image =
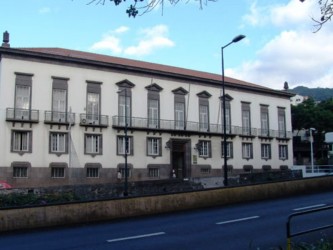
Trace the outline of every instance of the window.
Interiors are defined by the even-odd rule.
[[[67,133],[50,132],[50,153],[67,153],[67,144],[68,142],[67,137]]]
[[[54,178],[64,178],[65,176],[65,167],[51,167],[51,177]]]
[[[25,131],[15,130],[13,131],[12,132],[12,152],[25,153],[31,153],[32,151],[32,132],[30,131]]]
[[[211,142],[209,141],[199,141],[198,146],[199,146],[198,150],[199,152],[199,157],[207,158],[211,157]]]
[[[242,103],[242,134],[245,135],[251,135],[251,125],[250,108],[250,103]]]
[[[207,167],[203,168],[200,168],[200,172],[201,174],[205,174],[206,175],[211,173],[211,168]]]
[[[155,99],[149,99],[148,102],[148,127],[151,128],[158,128],[159,126],[159,101]]]
[[[159,168],[148,168],[148,176],[151,178],[158,178],[159,176]]]
[[[90,123],[98,124],[99,122],[99,114],[100,104],[99,106],[100,95],[96,93],[87,93],[87,122]]]
[[[89,178],[98,178],[99,176],[99,168],[97,167],[87,167],[86,170],[86,177]]]
[[[147,155],[150,156],[161,156],[161,138],[147,138]]]
[[[15,98],[15,117],[16,119],[29,120],[30,118],[31,93],[32,81],[32,75],[28,74],[26,74],[16,73]]]
[[[286,145],[279,145],[279,159],[282,160],[287,160],[288,158],[288,146]]]
[[[261,144],[261,158],[264,159],[271,159],[271,145],[269,144]]]
[[[227,158],[233,158],[233,143],[231,142],[227,142]],[[221,155],[223,159],[224,157],[224,142],[221,142]]]
[[[121,174],[122,179],[126,178],[125,177],[125,172],[126,174],[125,167],[121,167],[120,169],[119,167],[119,170]],[[127,169],[127,177],[130,178],[132,173],[131,169],[129,166]]]
[[[199,105],[199,127],[200,131],[205,131],[205,132],[209,131],[209,117],[208,106],[206,105]]]
[[[231,132],[231,110],[230,101],[228,100],[225,100],[226,117],[226,133],[230,134]],[[221,117],[222,121],[221,123],[223,127],[224,123],[224,116],[223,101],[222,103],[222,107],[221,111],[222,113]],[[227,99],[227,97],[225,98]]]
[[[85,134],[85,154],[102,154],[102,135],[98,134]]]
[[[127,88],[123,88],[120,92],[119,90],[119,108],[118,112],[119,118],[119,125],[124,126],[125,126],[125,119],[128,126],[132,125],[131,124],[131,101],[131,92]],[[125,118],[126,116],[126,120]]]
[[[278,129],[279,137],[283,138],[286,137],[286,128],[285,113],[285,109],[283,108],[278,108]]]
[[[67,81],[69,80],[68,78],[64,78],[52,77],[53,78],[52,101],[52,121],[57,122],[65,122],[67,121],[66,117],[67,107],[67,95],[68,85]]]
[[[28,167],[15,167],[14,165],[13,170],[13,177],[16,178],[27,178],[28,176]]]
[[[261,136],[269,136],[269,119],[268,106],[264,105],[261,105]]]
[[[253,157],[253,147],[252,143],[243,143],[242,146],[242,158],[245,159],[252,159]]]
[[[175,105],[175,128],[178,129],[184,129],[185,127],[185,103],[180,102],[176,102]]]
[[[128,136],[127,139],[128,139],[126,144],[126,137],[124,136],[118,136],[117,141],[117,154],[120,155],[125,155],[125,153],[126,151],[128,156],[129,155],[133,155],[133,138]],[[126,149],[126,147],[127,148],[127,152]]]

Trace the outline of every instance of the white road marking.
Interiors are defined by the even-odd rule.
[[[164,232],[159,232],[155,233],[141,235],[133,236],[121,238],[111,239],[112,240],[107,240],[108,243],[121,241],[130,240],[143,238],[156,236],[163,235],[166,233]]]
[[[244,221],[249,220],[256,219],[260,217],[258,216],[253,216],[249,217],[241,218],[238,219],[226,221],[220,222],[215,223],[218,225],[219,225],[232,223]]]
[[[316,205],[311,205],[311,206],[296,208],[292,210],[296,211],[303,210],[314,208],[325,206],[327,205],[325,204],[318,204]]]

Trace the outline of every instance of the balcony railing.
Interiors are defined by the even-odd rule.
[[[140,129],[155,130],[162,131],[160,130],[175,131],[184,131],[202,133],[219,134],[223,134],[223,126],[220,124],[209,124],[208,129],[207,126],[203,126],[199,122],[167,120],[162,119],[153,121],[149,119],[145,118],[132,117],[127,119],[127,126],[132,129]],[[238,126],[226,126],[226,132],[228,135],[251,136],[274,137],[289,139],[293,137],[291,131],[286,131],[282,133],[276,130],[265,130],[254,128],[245,128]],[[125,127],[125,116],[112,116],[112,127]]]
[[[17,122],[39,123],[39,110],[23,109],[11,108],[7,108],[6,111],[6,121]]]
[[[80,124],[81,126],[92,127],[108,127],[109,124],[108,117],[107,115],[102,115],[84,114],[80,114]]]
[[[62,112],[52,111],[45,111],[44,123],[51,124],[64,124],[66,125],[71,123],[73,126],[75,123],[75,113]]]

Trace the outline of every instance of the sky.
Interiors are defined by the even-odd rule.
[[[305,86],[310,88],[323,87],[333,88],[333,21],[327,23],[320,31],[316,32],[315,22],[311,18],[319,19],[320,11],[317,0],[307,0],[302,3],[298,0],[228,0],[204,1],[201,9],[198,0],[184,0],[173,6],[168,2],[143,15],[129,18],[126,13],[126,7],[133,2],[129,0],[119,6],[115,7],[114,3],[106,0],[104,5],[93,3],[87,4],[93,0],[0,0],[0,34],[5,31],[10,32],[10,46],[14,48],[35,47],[58,47],[102,54],[185,68],[214,73],[222,75],[221,48],[227,44],[236,36],[240,34],[247,36],[242,40],[223,49],[225,74],[226,76],[276,89],[283,89],[284,82],[288,82],[290,88]]]

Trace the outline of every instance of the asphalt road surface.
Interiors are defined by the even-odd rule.
[[[0,250],[80,250],[125,249],[138,250],[160,250],[169,249],[176,250],[199,249],[208,250],[212,249],[239,250],[253,249],[257,250],[286,248],[286,223],[289,215],[298,212],[333,205],[333,192],[298,196],[282,199],[248,203],[175,213],[105,222],[96,224],[87,224],[70,227],[63,227],[5,233],[0,234]],[[333,209],[296,218],[292,220],[292,231],[303,230],[329,223],[333,224]],[[319,232],[317,237],[333,237],[333,233],[329,230]],[[309,240],[314,234],[304,236],[301,240]]]

